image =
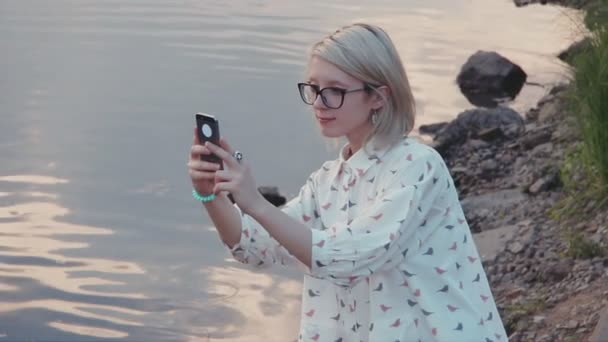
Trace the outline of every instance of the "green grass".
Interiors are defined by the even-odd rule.
[[[584,163],[587,173],[593,175],[594,183],[590,185],[602,192],[608,194],[608,28],[603,26],[593,31],[591,46],[575,58],[573,66],[574,70],[573,86],[570,98],[571,111],[576,115],[583,141],[583,146],[579,160]]]
[[[589,3],[585,9],[585,15],[584,20],[585,24],[590,30],[594,30],[598,29],[602,27],[607,27],[608,21],[608,0],[598,0]]]
[[[572,235],[567,236],[566,241],[568,245],[567,251],[565,252],[565,256],[575,259],[592,259],[598,257],[604,257],[608,255],[608,249],[604,246],[596,242],[590,240],[586,238],[583,234],[579,232],[569,233]]]
[[[541,312],[547,309],[547,305],[544,299],[538,298],[527,298],[525,302],[516,304],[511,304],[506,306],[503,314],[501,314],[503,318],[503,322],[508,335],[510,335],[514,332],[517,331],[517,327],[520,320],[533,315]]]
[[[560,201],[551,209],[548,216],[557,221],[564,221],[570,219],[574,219],[580,221],[585,219],[589,214],[608,207],[608,198],[605,187],[602,186],[603,182],[599,177],[598,173],[587,156],[584,143],[580,143],[571,147],[565,154],[564,160],[560,168],[560,179],[563,185],[563,191],[564,195]]]
[[[583,221],[598,210],[604,210],[608,205],[608,0],[598,0],[586,7],[585,23],[591,31],[591,44],[572,58],[573,77],[568,96],[569,111],[574,116],[582,143],[574,145],[567,153],[560,169],[560,177],[563,184],[564,198],[550,211],[550,217],[563,223],[563,240],[568,244],[564,256],[574,258],[589,258],[608,255],[607,247],[596,243],[586,238],[583,232],[577,231],[571,223]]]
[[[608,248],[587,238],[582,232],[575,229],[577,223],[583,221],[599,209],[604,209],[608,204],[608,198],[603,190],[595,185],[601,182],[597,178],[597,174],[588,166],[590,162],[585,160],[584,145],[581,143],[568,150],[560,170],[560,176],[562,180],[565,195],[562,199],[550,212],[550,217],[557,221],[562,221],[561,238],[566,244],[566,249],[561,253],[562,257],[581,259],[608,256]]]
[[[569,230],[565,233],[564,239],[567,245],[567,250],[563,252],[564,256],[576,259],[591,259],[597,257],[603,257],[608,255],[607,249],[603,246],[586,238],[583,233],[577,231]]]

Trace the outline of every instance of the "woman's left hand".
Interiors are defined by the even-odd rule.
[[[214,192],[216,195],[223,191],[229,192],[240,209],[245,213],[249,214],[265,200],[258,190],[249,165],[244,159],[239,162],[233,156],[234,151],[226,141],[222,138],[219,146],[209,142],[204,143],[206,147],[223,161],[224,169],[216,171]]]

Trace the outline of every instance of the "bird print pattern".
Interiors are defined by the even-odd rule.
[[[240,242],[229,249],[236,260],[254,267],[263,267],[277,264],[295,265],[304,271],[300,332],[297,338],[299,342],[324,341],[507,341],[507,336],[498,312],[480,259],[462,210],[453,181],[442,158],[434,149],[406,136],[400,143],[391,147],[375,149],[370,144],[345,160],[347,145],[336,160],[329,161],[311,175],[296,197],[283,206],[284,212],[312,229],[312,261],[310,269],[298,261],[252,218],[242,213],[242,233]]]

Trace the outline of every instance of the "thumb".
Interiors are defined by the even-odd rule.
[[[200,140],[198,134],[198,129],[196,125],[193,129],[193,143],[194,145],[199,144],[200,146]]]

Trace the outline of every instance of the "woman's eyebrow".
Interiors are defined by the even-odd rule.
[[[336,80],[331,80],[324,82],[324,85],[331,86],[340,86],[344,87],[348,86],[344,83],[340,81]],[[316,84],[320,84],[320,82],[314,78],[310,77],[307,82]]]
[[[341,82],[336,80],[331,80],[333,81],[328,81],[327,84],[331,86],[337,86],[335,85],[339,86],[346,87],[346,84],[345,84]]]

